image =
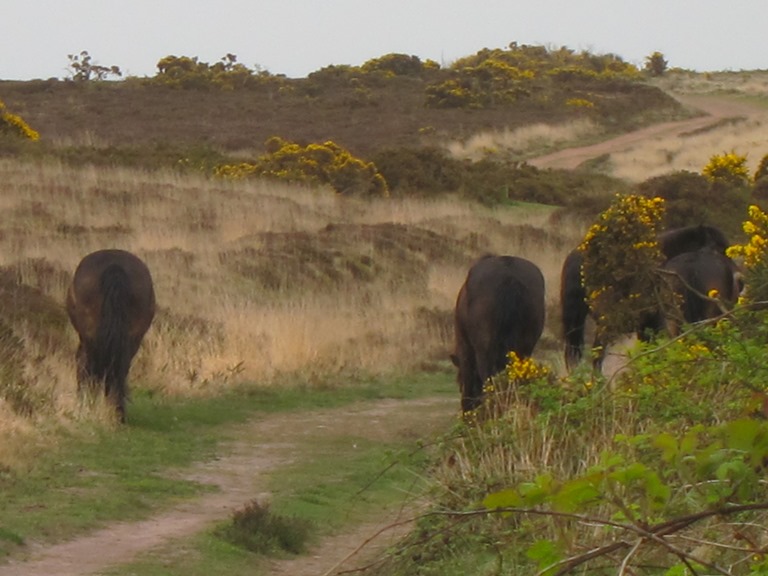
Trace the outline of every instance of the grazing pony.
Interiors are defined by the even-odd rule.
[[[584,255],[576,248],[569,253],[564,262],[561,275],[560,297],[561,307],[561,317],[565,347],[565,358],[566,366],[570,371],[581,359],[583,354],[585,323],[590,312],[587,302],[587,294],[582,282],[581,271]],[[661,252],[666,260],[687,252],[691,252],[706,247],[723,254],[730,244],[724,234],[714,226],[698,225],[668,230],[660,234],[658,238]],[[638,331],[642,335],[642,327],[638,327]]]
[[[717,317],[735,304],[744,287],[741,272],[733,261],[723,254],[708,248],[703,248],[694,252],[688,252],[670,259],[661,268],[675,293],[680,296],[682,306],[681,317],[674,321],[665,322],[669,331],[673,335],[679,333],[680,319],[686,323],[693,323]],[[664,318],[659,318],[659,329],[663,328]]]
[[[151,275],[145,263],[135,255],[123,250],[109,249],[94,252],[84,257],[77,267],[66,297],[66,308],[71,322],[79,336],[79,344],[76,355],[78,390],[91,389],[98,385],[103,385],[105,394],[114,404],[121,422],[125,422],[125,403],[127,396],[127,377],[132,359],[138,350],[143,337],[152,322],[155,311],[155,297]]]
[[[521,357],[530,357],[543,331],[545,315],[545,287],[543,275],[538,267],[528,260],[519,257],[486,255],[475,262],[471,267],[457,297],[455,312],[455,351],[450,357],[457,368],[462,410],[466,412],[477,408],[482,402],[483,385],[487,379],[505,368],[508,352],[513,351]]]

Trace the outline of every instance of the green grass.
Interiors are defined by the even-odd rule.
[[[337,407],[357,401],[384,398],[411,398],[455,391],[446,373],[378,380],[373,378],[343,387],[318,389],[298,386],[267,389],[245,386],[214,398],[198,399],[170,399],[137,393],[128,409],[128,425],[117,429],[84,425],[61,440],[59,448],[43,455],[24,473],[6,473],[0,477],[0,556],[10,553],[22,542],[32,539],[47,542],[59,541],[96,528],[116,519],[131,520],[142,518],[177,501],[211,490],[211,486],[180,479],[169,473],[213,456],[218,445],[237,435],[237,424],[270,413]]]
[[[377,424],[383,426],[394,425],[389,419],[403,418],[414,423],[415,434],[411,434],[407,425],[405,433],[385,441],[363,437],[344,428],[324,435],[307,435],[289,465],[280,467],[270,474],[269,490],[272,494],[268,508],[277,516],[310,522],[311,529],[310,544],[325,535],[331,534],[372,518],[380,519],[384,510],[392,512],[403,506],[406,514],[413,495],[421,493],[423,473],[428,453],[415,435],[426,433],[426,426],[421,418],[423,408],[410,406],[408,414],[401,412]],[[218,536],[231,523],[231,519],[191,539],[168,543],[143,555],[134,562],[111,569],[107,574],[119,576],[133,575],[204,576],[214,573],[243,574],[266,574],[265,557],[228,543]],[[362,392],[362,396],[389,397],[401,394],[407,396],[453,392],[453,384],[443,375],[433,375],[411,380],[396,381]]]

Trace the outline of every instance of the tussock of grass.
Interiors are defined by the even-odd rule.
[[[298,518],[288,517],[272,512],[269,505],[255,500],[247,504],[241,509],[234,512],[231,522],[218,528],[215,532],[217,536],[230,543],[258,554],[273,554],[283,552],[298,554],[304,551],[311,532],[311,525],[306,521]]]

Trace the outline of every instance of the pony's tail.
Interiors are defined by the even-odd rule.
[[[586,320],[589,312],[588,306],[582,301],[573,298],[569,301],[564,299],[562,309],[562,319],[563,335],[565,342],[565,357],[566,367],[570,370],[579,363],[583,355]]]
[[[130,278],[120,265],[112,264],[105,269],[100,278],[100,285],[102,297],[101,320],[96,340],[94,359],[96,376],[104,379],[105,394],[115,401],[120,418],[124,419],[124,406],[127,393],[126,381],[130,365],[128,302]]]

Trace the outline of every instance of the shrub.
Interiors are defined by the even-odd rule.
[[[172,87],[189,89],[216,88],[230,90],[245,88],[252,88],[272,83],[281,84],[283,79],[259,68],[251,69],[237,61],[237,55],[228,53],[218,62],[213,65],[199,61],[197,57],[193,57],[169,55],[160,59],[157,64],[158,72],[150,81],[154,83]]]
[[[747,159],[746,155],[741,155],[734,152],[718,154],[711,157],[707,165],[703,168],[702,173],[711,181],[724,181],[729,183],[744,184],[749,183],[750,177],[748,168],[746,163]]]
[[[657,51],[646,57],[645,62],[644,70],[652,76],[661,76],[667,71],[668,63],[661,52]]]
[[[219,177],[236,178],[255,176],[295,182],[330,185],[338,194],[353,195],[387,196],[389,192],[386,181],[374,164],[353,156],[350,152],[332,141],[304,146],[272,136],[266,143],[267,152],[252,163],[242,163],[235,165],[219,165],[213,173]]]
[[[742,260],[746,273],[746,293],[749,301],[756,302],[768,300],[768,214],[756,205],[751,205],[748,212],[749,218],[744,222],[743,229],[748,238],[744,244],[736,244],[728,249],[727,255],[732,258],[738,258]]]
[[[768,175],[768,153],[764,156],[763,156],[757,168],[753,177],[753,181],[756,182],[762,178]]]
[[[768,209],[768,177],[764,176],[754,181],[752,189],[752,198],[755,203],[761,206],[761,208]]]
[[[663,261],[657,238],[664,212],[664,201],[660,198],[647,198],[636,195],[617,196],[613,204],[601,214],[598,220],[588,231],[579,249],[583,253],[582,276],[589,306],[597,322],[597,337],[604,345],[629,332],[634,332],[644,325],[648,315],[655,315],[661,301],[671,300],[671,293],[665,299],[659,293],[663,286],[656,271]]]
[[[721,180],[712,181],[700,174],[688,171],[678,171],[673,173],[648,179],[637,186],[637,192],[648,198],[659,197],[665,200],[664,228],[671,228],[702,224],[717,226],[730,236],[737,236],[741,230],[741,223],[749,202],[749,196],[741,181]]]
[[[299,519],[286,517],[272,513],[268,505],[253,500],[242,509],[234,512],[231,523],[219,528],[215,533],[221,538],[226,541],[250,551],[261,554],[273,554],[277,552],[288,552],[296,555],[303,551],[310,535],[311,525],[307,522]]]
[[[38,141],[40,137],[39,133],[31,128],[20,116],[13,114],[7,110],[6,106],[0,99],[0,134],[4,133],[18,136],[31,141]]]
[[[395,76],[417,76],[421,75],[425,68],[440,67],[434,61],[428,61],[428,64],[423,63],[418,56],[410,56],[403,54],[392,53],[366,61],[361,68],[364,73],[381,72]]]
[[[465,167],[461,161],[449,157],[445,152],[437,148],[426,147],[415,149],[402,148],[382,150],[374,156],[373,161],[388,184],[392,192],[401,195],[410,195],[414,194],[431,195],[457,191],[461,185],[465,171]]]
[[[114,65],[110,66],[104,66],[94,63],[90,54],[86,51],[81,51],[80,54],[70,54],[67,56],[69,60],[72,80],[79,82],[85,82],[93,80],[100,81],[106,80],[110,76],[122,77],[122,73],[119,67]]]

